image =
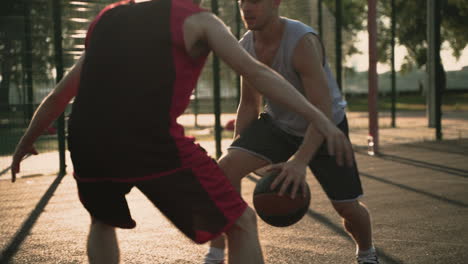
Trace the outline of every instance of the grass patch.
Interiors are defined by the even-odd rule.
[[[396,107],[397,111],[426,111],[426,98],[420,95],[410,94],[405,95],[399,95],[396,99]],[[468,111],[468,93],[449,93],[443,95],[442,102],[442,111]],[[350,96],[346,98],[348,105],[348,111],[368,111],[368,98],[365,96]],[[378,99],[378,107],[379,111],[391,111],[392,103],[390,96],[380,96]]]

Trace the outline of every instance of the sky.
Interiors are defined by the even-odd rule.
[[[367,71],[368,67],[368,35],[367,31],[363,31],[358,34],[357,39],[361,40],[355,44],[358,50],[362,51],[362,54],[357,54],[347,58],[346,66],[353,67],[359,72],[362,71]],[[456,58],[453,55],[447,43],[443,43],[442,48],[441,55],[445,70],[448,71],[452,71],[461,70],[461,68],[468,65],[468,46],[464,49],[461,56],[457,62]],[[395,51],[395,60],[396,70],[398,71],[403,61],[403,59],[406,54],[406,49],[402,46],[396,46]],[[379,63],[377,69],[378,73],[390,71],[390,64],[387,65]]]

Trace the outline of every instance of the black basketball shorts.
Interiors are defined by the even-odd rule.
[[[273,123],[272,117],[265,113],[262,113],[259,119],[253,122],[231,145],[229,149],[239,149],[250,153],[266,160],[271,163],[278,163],[287,161],[298,149],[304,138],[295,136],[285,132]],[[335,156],[329,156],[326,143],[325,141],[309,164],[309,167],[327,195],[330,200],[337,202],[354,201],[364,194],[363,192],[357,166],[355,161],[353,167],[343,166],[339,166],[336,162]],[[348,137],[348,125],[346,116],[343,121],[336,126]]]
[[[77,181],[78,191],[80,201],[93,218],[111,226],[122,228],[133,228],[137,225],[131,215],[126,196],[135,186],[185,235],[197,243],[203,243],[213,239],[229,229],[245,211],[247,205],[214,160],[209,157],[202,149],[195,153],[198,157],[197,163],[191,164],[190,168],[183,169],[142,180],[131,182],[120,182],[109,179],[101,181]]]

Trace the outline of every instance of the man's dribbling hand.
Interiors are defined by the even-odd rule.
[[[11,177],[12,182],[16,182],[16,175],[20,170],[20,165],[21,161],[30,155],[37,155],[38,153],[34,146],[22,146],[18,145],[13,156],[12,162],[11,165],[11,171],[12,179]]]
[[[282,171],[280,173],[271,184],[271,189],[276,189],[277,185],[283,182],[279,191],[278,195],[282,196],[287,191],[288,187],[292,184],[291,197],[293,199],[295,198],[298,190],[300,187],[302,190],[302,194],[305,195],[306,191],[306,181],[305,183],[307,165],[301,162],[291,158],[288,162],[275,164],[269,167],[268,171],[278,170]]]

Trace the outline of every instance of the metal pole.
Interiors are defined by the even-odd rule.
[[[215,125],[215,134],[216,156],[219,160],[222,154],[221,149],[221,133],[222,131],[220,118],[221,114],[220,81],[220,65],[219,60],[217,56],[213,55],[213,75],[214,97],[214,103]],[[212,10],[214,14],[218,15],[219,13],[218,0],[212,0],[211,3]]]
[[[368,73],[369,83],[368,99],[369,117],[369,147],[372,147],[372,154],[378,154],[379,150],[378,118],[378,108],[377,104],[378,100],[378,86],[377,63],[378,59],[377,52],[377,0],[368,0],[368,22],[369,44],[369,69]]]
[[[396,126],[396,81],[395,60],[395,46],[396,24],[396,15],[395,0],[391,0],[391,125],[394,129]]]
[[[341,0],[335,0],[336,16],[335,14],[336,26],[335,24],[336,30],[335,29],[336,39],[336,66],[335,64],[336,70],[336,79],[340,90],[342,90],[342,36],[342,4]]]
[[[442,140],[442,127],[441,123],[442,111],[441,107],[442,105],[442,93],[445,86],[445,82],[444,71],[440,55],[441,45],[441,23],[442,15],[441,17],[442,1],[435,1],[434,16],[434,39],[435,49],[434,53],[435,57],[436,73],[436,77],[435,84],[436,82],[435,97],[435,120],[436,136],[435,134],[437,140]]]
[[[318,10],[318,28],[320,36],[323,38],[323,6],[322,4],[323,0],[318,0],[317,6]]]
[[[55,63],[56,67],[56,80],[57,84],[63,77],[64,73],[63,59],[62,36],[61,4],[61,0],[53,0],[53,13],[54,35]],[[66,171],[65,152],[65,116],[63,112],[57,120],[58,143],[59,147],[59,152],[60,168],[59,173],[63,175]]]
[[[428,40],[427,63],[427,100],[427,107],[429,127],[436,127],[436,139],[438,140],[442,139],[441,124],[441,92],[443,84],[442,74],[443,69],[441,64],[440,51],[441,40],[440,39],[440,22],[441,18],[440,9],[440,1],[436,0],[427,0],[427,30]]]
[[[33,80],[32,73],[33,75],[32,43],[31,17],[31,2],[26,0],[23,7],[24,15],[24,38],[25,42],[24,46],[25,50],[24,62],[25,70],[24,68],[25,76],[26,91],[27,101],[27,116],[28,120],[31,120],[34,112],[34,101],[33,84]]]
[[[427,89],[426,98],[427,105],[426,110],[428,118],[428,126],[433,128],[435,125],[435,81],[436,77],[435,62],[435,44],[434,42],[435,38],[434,34],[435,32],[434,27],[435,29],[435,10],[435,0],[427,0],[427,41],[428,43],[426,68],[427,74],[427,81],[426,85]]]

